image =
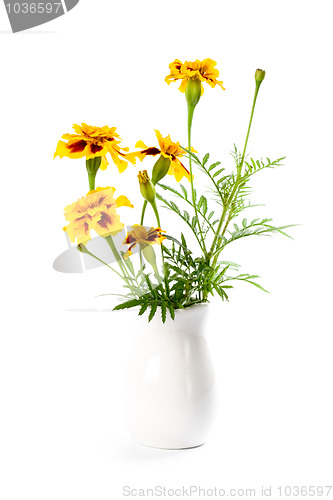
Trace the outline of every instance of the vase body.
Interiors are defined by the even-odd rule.
[[[199,446],[204,443],[215,413],[215,399],[214,372],[205,335],[205,323],[209,306],[201,304],[184,310],[176,310],[175,321],[168,317],[164,325],[157,314],[149,324],[146,316],[137,317],[134,322],[138,330],[125,375],[124,405],[125,417],[129,431],[135,441],[148,446],[167,449],[181,449]]]

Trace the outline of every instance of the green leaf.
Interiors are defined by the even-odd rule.
[[[157,301],[155,301],[150,304],[151,305],[151,309],[149,314],[148,321],[149,323],[152,320],[156,312],[157,308]]]
[[[131,308],[136,306],[141,305],[141,301],[138,299],[133,299],[119,304],[112,309],[115,310],[119,310]]]
[[[175,311],[173,306],[171,302],[168,303],[171,319],[172,318],[174,321],[175,317]]]
[[[162,322],[165,323],[166,319],[166,305],[165,301],[162,301],[161,304],[161,310]]]
[[[188,194],[186,188],[181,184],[179,184],[181,188],[185,199],[187,200],[188,198]]]
[[[187,223],[188,222],[190,221],[190,214],[185,210],[184,209],[183,216]]]
[[[215,168],[217,166],[221,164],[221,163],[222,162],[218,161],[214,163],[209,167],[208,172],[209,172]]]
[[[143,315],[144,313],[147,309],[149,305],[149,301],[147,300],[142,306],[139,312],[139,316]]]
[[[220,169],[215,172],[214,172],[213,176],[214,178],[216,177],[226,169],[222,168]]]
[[[180,241],[170,235],[164,234],[165,238],[174,242],[178,244],[179,245],[181,245],[181,243],[179,242]]]
[[[195,216],[192,217],[191,225],[193,229],[195,229],[198,223],[198,218]]]
[[[208,152],[204,157],[202,161],[202,165],[205,165],[207,162],[210,156],[210,155]]]

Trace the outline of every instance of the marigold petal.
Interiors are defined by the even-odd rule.
[[[116,198],[116,201],[117,207],[128,206],[126,207],[134,208],[134,206],[129,200],[126,196],[122,195],[120,195],[120,196]]]
[[[142,140],[139,140],[135,145],[136,148],[145,149],[149,148],[148,147]]]
[[[183,80],[182,78],[181,86],[180,84],[179,90],[184,93],[185,93],[187,83],[187,79],[185,77]]]
[[[136,160],[137,158],[141,159],[141,155],[142,156],[140,152],[131,152],[126,154],[126,159],[131,163],[134,165],[136,164]]]
[[[136,243],[135,243],[129,247],[127,251],[123,256],[124,259],[126,259],[130,256],[132,255],[132,248],[135,247]]]
[[[105,155],[103,155],[101,161],[100,167],[98,167],[102,170],[106,170],[107,166],[109,163]]]
[[[170,175],[174,175],[175,178],[178,183],[185,176],[190,183],[190,173],[185,167],[178,159],[174,159],[171,163],[168,173]]]
[[[103,212],[100,220],[96,224],[94,228],[97,233],[101,236],[106,237],[110,235],[115,235],[119,232],[124,228],[124,224],[121,223],[119,215],[114,212],[113,214]]]
[[[99,192],[108,190],[112,190],[112,195],[116,190],[116,188],[108,186],[106,187],[97,187],[93,190],[89,191],[86,196],[90,195],[91,194]]]
[[[129,164],[125,161],[119,158],[119,157],[114,151],[110,151],[110,154],[113,161],[116,165],[118,169],[119,173],[121,173],[125,171],[128,165]]]

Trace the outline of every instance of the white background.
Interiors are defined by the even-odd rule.
[[[70,13],[48,24],[24,33],[11,34],[4,7],[0,6],[1,82],[1,248],[0,427],[0,497],[4,500],[83,500],[121,498],[124,484],[133,488],[198,484],[205,487],[256,488],[259,497],[261,485],[329,485],[333,483],[332,436],[332,329],[331,325],[332,281],[331,197],[332,173],[332,13],[330,1],[167,1],[115,2],[82,0]],[[261,89],[249,146],[252,156],[287,157],[284,167],[262,173],[254,183],[254,202],[267,204],[256,213],[273,217],[277,224],[300,223],[291,231],[294,241],[283,237],[245,239],[230,246],[225,258],[241,263],[243,272],[258,273],[270,295],[245,284],[230,293],[230,303],[214,304],[209,339],[216,372],[221,405],[215,426],[205,447],[177,452],[147,449],[132,442],[124,426],[121,409],[121,381],[136,325],[126,314],[110,312],[111,298],[93,299],[96,294],[118,291],[109,271],[101,268],[82,275],[58,274],[52,268],[53,259],[65,249],[63,208],[87,192],[87,182],[84,161],[52,158],[58,139],[76,123],[116,126],[125,144],[132,148],[138,139],[155,146],[154,127],[184,144],[186,140],[186,103],[176,84],[167,86],[164,82],[171,60],[215,59],[227,91],[207,87],[196,111],[192,141],[201,156],[208,151],[228,167],[234,141],[241,149],[244,141],[254,87],[253,73],[258,66],[267,72]],[[98,185],[112,185],[136,203],[135,211],[123,209],[133,224],[141,206],[136,179],[138,168],[131,166],[120,176],[112,165],[98,176]],[[179,228],[174,227],[163,210],[164,227],[175,236]],[[147,159],[145,166],[149,170],[153,162]]]

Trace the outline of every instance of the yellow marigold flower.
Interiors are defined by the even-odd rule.
[[[185,93],[187,82],[190,80],[199,80],[201,83],[201,95],[204,90],[202,83],[204,82],[209,84],[213,88],[218,84],[224,91],[223,82],[217,80],[219,72],[215,67],[217,63],[211,59],[207,58],[202,61],[197,60],[193,62],[186,61],[183,63],[177,59],[169,65],[170,73],[164,80],[169,84],[173,81],[182,80],[179,90]]]
[[[136,224],[132,226],[132,230],[128,233],[123,243],[129,245],[128,251],[125,253],[124,257],[125,259],[132,255],[132,249],[138,244],[143,248],[156,243],[159,244],[166,238],[160,233],[164,232],[159,227],[155,228],[151,227],[148,231],[143,225]]]
[[[167,173],[174,176],[178,183],[184,176],[190,181],[190,173],[181,162],[181,161],[178,159],[187,153],[180,147],[180,143],[171,141],[170,135],[163,138],[161,134],[158,130],[154,130],[159,144],[159,148],[155,147],[147,147],[142,141],[138,141],[135,146],[136,148],[144,148],[137,153],[138,157],[142,161],[145,156],[151,155],[155,156],[159,154],[165,158],[170,159],[170,164],[169,169]]]
[[[97,234],[104,237],[117,234],[124,226],[116,212],[116,208],[123,206],[133,207],[127,197],[122,195],[115,199],[114,196],[115,188],[111,187],[100,188],[100,187],[88,192],[86,196],[81,198],[77,201],[65,207],[65,217],[69,224],[64,228],[67,232],[72,242],[76,239],[78,244],[86,244],[91,238],[90,231],[95,230]]]
[[[123,172],[128,166],[128,161],[135,165],[136,159],[136,153],[128,153],[129,148],[124,148],[120,146],[121,140],[119,136],[116,132],[116,127],[98,127],[92,126],[82,123],[81,126],[74,123],[73,128],[76,134],[65,134],[61,137],[68,142],[59,140],[54,157],[58,156],[62,159],[65,155],[70,158],[75,159],[86,157],[87,160],[98,156],[102,157],[100,168],[103,170],[106,169],[108,162],[106,159],[106,154],[109,153],[119,172]]]

